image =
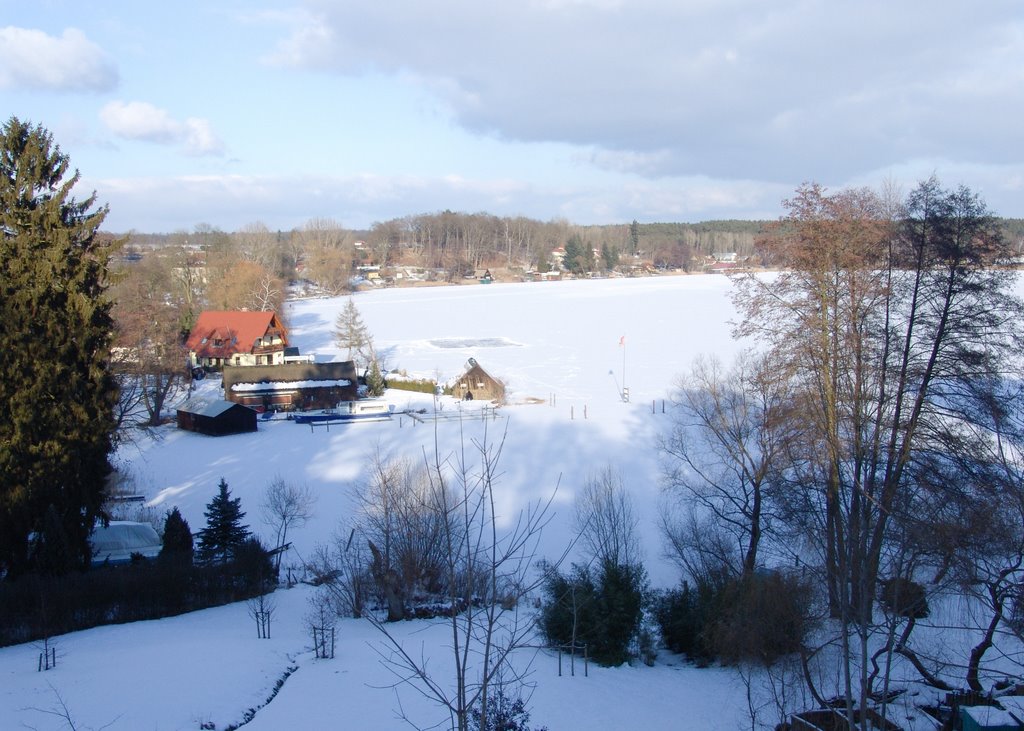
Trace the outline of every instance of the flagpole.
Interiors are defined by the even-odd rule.
[[[625,376],[626,370],[626,345],[625,336],[620,337],[620,344],[623,350],[622,377],[622,388],[621,397],[624,402],[628,402],[628,389]]]

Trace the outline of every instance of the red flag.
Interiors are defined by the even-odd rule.
[[[625,337],[624,335],[620,337],[619,345],[620,347],[624,347],[625,343]]]

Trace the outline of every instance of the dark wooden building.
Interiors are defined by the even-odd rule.
[[[185,402],[177,409],[177,424],[179,428],[214,436],[251,432],[257,431],[257,412],[249,407],[228,401],[195,397]]]
[[[352,361],[325,363],[287,363],[275,366],[225,366],[223,373],[224,396],[226,400],[263,410],[285,411],[335,408],[339,403],[358,400],[357,372]]]
[[[488,400],[500,403],[504,402],[505,394],[505,386],[503,382],[491,376],[479,365],[475,359],[470,358],[467,363],[466,371],[452,382],[451,389],[454,396],[466,400]]]

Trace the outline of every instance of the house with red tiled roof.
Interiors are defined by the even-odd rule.
[[[219,369],[226,365],[254,366],[283,364],[287,345],[287,332],[275,312],[267,311],[255,312],[247,311],[203,311],[192,329],[186,344],[190,366],[211,369]]]

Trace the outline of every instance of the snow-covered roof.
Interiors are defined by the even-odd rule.
[[[280,382],[235,383],[229,387],[232,392],[265,392],[318,388],[343,387],[351,385],[351,381],[344,379],[334,380],[311,380]]]
[[[97,564],[106,562],[119,563],[130,561],[133,553],[149,558],[157,556],[161,549],[161,541],[153,526],[148,523],[125,521],[111,521],[107,527],[101,526],[96,527],[90,539],[93,551],[93,563]]]
[[[204,397],[194,397],[178,405],[178,410],[209,417],[217,417],[237,404],[227,400]]]
[[[983,705],[979,706],[962,706],[959,712],[970,717],[982,728],[996,727],[1001,728],[1019,728],[1020,722],[1014,715],[1007,711],[994,706]]]

